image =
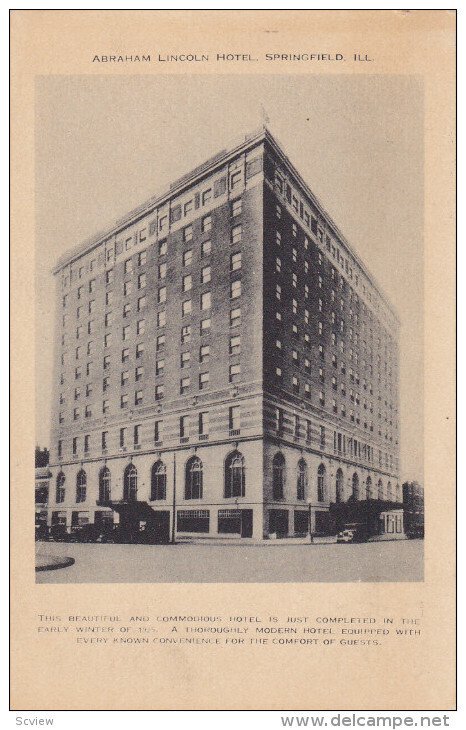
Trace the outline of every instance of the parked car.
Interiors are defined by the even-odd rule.
[[[342,531],[337,534],[337,543],[343,543],[354,542],[355,532],[355,530],[347,529]]]

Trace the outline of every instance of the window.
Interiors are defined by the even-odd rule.
[[[204,363],[208,362],[210,358],[210,346],[208,345],[203,345],[200,347],[199,356],[199,362]]]
[[[211,280],[211,266],[209,265],[204,267],[203,267],[201,271],[201,283],[204,284],[209,283]]]
[[[107,391],[109,387],[109,377],[104,377],[102,383],[103,383],[102,390],[103,388],[103,392]]]
[[[57,475],[56,482],[56,490],[55,499],[56,503],[63,503],[65,498],[65,476],[63,472],[61,472]]]
[[[190,377],[185,377],[180,380],[180,394],[182,395],[187,393],[189,389],[190,385]]]
[[[137,325],[136,332],[137,330],[137,335],[143,335],[145,332],[145,319],[144,319],[137,321]]]
[[[203,465],[201,460],[197,457],[193,456],[186,462],[185,477],[185,499],[201,499],[203,492]]]
[[[186,368],[190,366],[191,357],[191,353],[189,352],[182,352],[180,358],[180,364],[181,368]]]
[[[123,308],[123,316],[124,318],[128,317],[131,313],[131,303],[126,303]]]
[[[278,453],[274,456],[273,463],[273,499],[276,500],[283,499],[284,495],[285,477],[285,459],[282,453]]]
[[[230,337],[229,354],[232,355],[236,355],[240,354],[241,350],[241,339],[240,335],[238,335]]]
[[[135,392],[135,397],[134,401],[135,405],[141,405],[143,401],[143,391],[141,390],[139,390]]]
[[[156,361],[155,372],[156,376],[161,376],[164,372],[164,367],[165,361],[164,359],[160,359]]]
[[[101,447],[104,452],[108,447],[108,431],[104,431],[101,435]]]
[[[151,470],[151,491],[150,500],[166,500],[166,468],[163,462],[160,460],[154,463]]]
[[[190,225],[185,228],[184,229],[183,234],[183,238],[185,242],[188,242],[192,240],[193,236],[193,229],[192,225]]]
[[[230,298],[233,299],[240,297],[241,293],[241,280],[236,280],[232,282],[231,281],[230,290]]]
[[[124,427],[122,428],[120,428],[120,448],[121,448],[125,447],[126,443],[126,432],[128,430]]]
[[[211,292],[209,291],[201,294],[200,301],[200,305],[201,311],[207,310],[207,309],[211,308]]]
[[[127,394],[123,394],[120,399],[120,406],[122,409],[128,407],[128,396]]]
[[[109,502],[111,498],[111,478],[110,471],[107,467],[103,467],[99,473],[99,502]]]
[[[202,197],[202,204],[203,206],[207,204],[211,200],[212,196],[212,189],[210,188],[203,192]]]
[[[130,501],[134,502],[137,498],[137,470],[134,464],[129,464],[126,468],[124,474],[124,490],[123,497],[125,501]]]
[[[236,244],[240,242],[242,238],[242,227],[241,225],[237,225],[232,228],[231,235],[231,242],[232,244]]]
[[[78,473],[76,479],[76,503],[86,502],[87,481],[87,477],[85,471],[81,469]]]
[[[203,390],[207,388],[210,380],[210,376],[209,372],[204,372],[199,374],[199,390]]]
[[[241,417],[240,406],[233,406],[229,408],[229,425],[230,435],[239,435],[240,431],[240,425]]]
[[[138,266],[141,266],[146,264],[147,260],[147,253],[144,249],[144,251],[141,251],[138,255]]]
[[[198,419],[198,432],[200,436],[207,436],[209,433],[209,412],[200,412]]]
[[[210,333],[211,325],[211,317],[203,319],[200,322],[200,334],[202,335]]]
[[[275,413],[275,424],[276,430],[278,434],[282,434],[284,429],[284,414],[283,409],[277,407]]]
[[[167,254],[167,240],[164,240],[159,242],[159,256],[163,256]]]
[[[182,303],[182,316],[186,316],[190,314],[192,310],[192,302],[191,300],[187,300]]]
[[[144,375],[144,367],[142,366],[138,366],[135,370],[135,380],[138,381],[142,380],[142,379]]]
[[[239,308],[235,308],[230,311],[230,326],[232,327],[239,326],[241,323],[241,309]]]
[[[157,298],[158,304],[162,304],[166,302],[166,295],[167,291],[165,286],[158,288]]]
[[[73,420],[78,420],[79,418],[80,413],[79,408],[75,408],[73,412]]]
[[[92,412],[91,407],[90,405],[86,405],[85,408],[85,414],[84,412],[85,418],[88,418],[92,416]]]
[[[210,255],[211,251],[211,242],[212,241],[208,240],[207,241],[203,241],[201,245],[201,256],[204,257]]]
[[[300,459],[298,463],[297,480],[297,500],[305,500],[306,491],[307,491],[308,476],[308,472],[307,465],[304,459]]]
[[[77,437],[73,437],[72,446],[72,452],[73,456],[76,456],[78,452],[78,439]]]
[[[275,268],[276,272],[279,273],[281,272],[281,265],[282,267],[281,259],[280,257],[276,257],[276,261]]]
[[[130,281],[124,283],[124,296],[128,296],[131,294],[132,290],[132,282]]]
[[[158,278],[162,280],[166,278],[167,270],[167,263],[163,263],[159,264],[158,269]]]
[[[121,359],[123,363],[128,361],[129,359],[129,350],[128,348],[124,348],[122,351],[122,355]],[[110,356],[106,356],[106,358],[104,358],[104,369],[105,367],[105,361],[107,357],[109,359]]]
[[[95,289],[95,279],[93,279],[89,281],[89,293],[93,293]]]
[[[188,343],[191,339],[191,325],[186,325],[182,327],[181,332],[181,340],[182,344],[184,344]]]
[[[312,422],[309,420],[307,420],[306,423],[306,439],[308,443],[311,443],[312,441]]]
[[[232,383],[238,382],[240,378],[241,374],[241,365],[239,364],[233,364],[235,365],[230,365],[229,370],[229,382]]]
[[[157,327],[161,327],[166,325],[166,312],[167,311],[163,310],[157,313]]]
[[[183,266],[188,266],[192,264],[193,252],[191,248],[183,253]]]
[[[190,291],[192,288],[192,275],[189,274],[182,277],[182,291],[185,292]],[[167,300],[166,299],[166,295],[165,294],[165,298],[163,301]],[[166,287],[165,289],[164,287],[165,291],[166,293]],[[159,292],[160,294],[160,289]]]
[[[105,326],[107,327],[111,325],[112,323],[113,317],[112,312],[107,312],[105,316]]]
[[[145,288],[146,286],[146,282],[147,278],[145,273],[143,273],[138,276],[138,288],[139,290]]]
[[[325,426],[320,426],[320,444],[321,448],[325,448],[326,442],[326,437]]]
[[[293,376],[292,380],[292,384],[293,390],[295,393],[299,393],[300,386],[299,381],[299,379],[295,376]]]
[[[244,458],[240,452],[235,451],[228,455],[225,461],[224,474],[224,498],[241,497],[245,497],[245,467]]]
[[[154,424],[154,442],[157,443],[161,442],[162,438],[163,425],[163,421],[161,420],[156,420]]]
[[[278,284],[276,284],[276,298],[279,300],[281,300],[282,290],[281,286]]]
[[[277,204],[276,207],[276,215],[278,219],[281,219],[281,206]]]
[[[366,480],[366,499],[369,500],[373,498],[372,487],[372,480],[370,476],[368,476]]]
[[[130,258],[125,261],[124,267],[124,271],[125,275],[132,273],[133,269],[132,259]]]
[[[326,498],[326,482],[325,477],[326,473],[325,466],[321,463],[318,468],[317,475],[317,498],[319,502],[324,502]]]
[[[138,312],[142,311],[145,308],[146,304],[146,296],[142,296],[138,298],[137,309]]]
[[[234,217],[240,215],[242,211],[242,200],[243,199],[239,198],[231,202],[231,216]]]
[[[212,218],[210,214],[209,214],[202,219],[201,226],[201,231],[204,233],[210,231],[212,227]]]
[[[155,400],[159,400],[163,399],[164,395],[164,386],[163,384],[159,384],[155,386]]]

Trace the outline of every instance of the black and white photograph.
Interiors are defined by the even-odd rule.
[[[37,583],[172,583],[401,582],[423,580],[424,495],[423,454],[423,163],[424,87],[417,76],[193,75],[175,76],[38,76],[35,83],[36,227],[36,404],[35,509]]]

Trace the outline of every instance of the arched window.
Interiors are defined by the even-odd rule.
[[[396,500],[398,503],[402,503],[403,499],[402,498],[402,490],[400,485],[398,483],[396,486]]]
[[[106,502],[110,501],[111,495],[111,477],[110,470],[105,466],[100,470],[99,477],[99,502]]]
[[[307,465],[304,459],[300,459],[298,463],[297,482],[297,500],[305,500],[307,490],[308,482],[308,470]]]
[[[273,500],[282,499],[284,495],[285,475],[285,459],[282,453],[278,453],[274,456],[273,463]]]
[[[124,474],[124,500],[129,501],[137,501],[137,470],[134,464],[129,464],[126,468]]]
[[[368,476],[366,480],[366,499],[368,499],[368,500],[372,498],[372,481],[370,476]]]
[[[378,492],[378,498],[379,500],[383,500],[384,498],[384,492],[382,479],[379,479],[378,484],[377,490]]]
[[[57,475],[56,482],[56,500],[55,498],[56,503],[60,503],[64,502],[65,496],[65,476],[63,472],[61,472]]]
[[[326,473],[325,467],[322,463],[318,468],[317,475],[317,499],[321,502],[325,501],[326,495],[325,473]]]
[[[193,456],[186,462],[185,481],[185,499],[200,499],[203,495],[203,465],[201,460],[197,457]]]
[[[392,487],[390,480],[387,484],[387,498],[389,501],[393,501],[394,497]]]
[[[241,453],[235,451],[228,455],[225,464],[225,471],[224,475],[225,479],[224,497],[241,497],[245,496],[245,471],[244,458]]]
[[[150,500],[162,500],[166,499],[166,468],[164,463],[160,460],[154,463],[151,470],[151,493]]]
[[[344,482],[343,471],[339,468],[336,473],[336,502],[338,503],[344,501]]]
[[[87,481],[87,476],[85,471],[81,469],[78,473],[76,479],[76,502],[78,503],[86,501]]]
[[[353,473],[352,482],[352,497],[355,501],[360,499],[359,478],[357,474],[358,473]]]

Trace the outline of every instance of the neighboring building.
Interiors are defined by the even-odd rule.
[[[424,537],[424,488],[416,482],[405,482],[402,487],[403,493],[403,501],[405,530],[407,535],[411,537]]]
[[[398,319],[391,306],[353,250],[267,130],[262,128],[173,183],[165,194],[152,198],[107,230],[62,258],[57,265],[57,313],[51,448],[53,480],[48,513],[48,525],[120,522],[131,538],[142,528],[153,532],[154,539],[167,540],[170,535],[253,536],[306,534],[311,519],[313,533],[330,530],[329,503],[373,499],[401,502],[399,482]]]
[[[45,536],[47,524],[47,514],[49,491],[50,481],[52,474],[48,466],[35,467],[35,518],[36,536],[39,537]]]

